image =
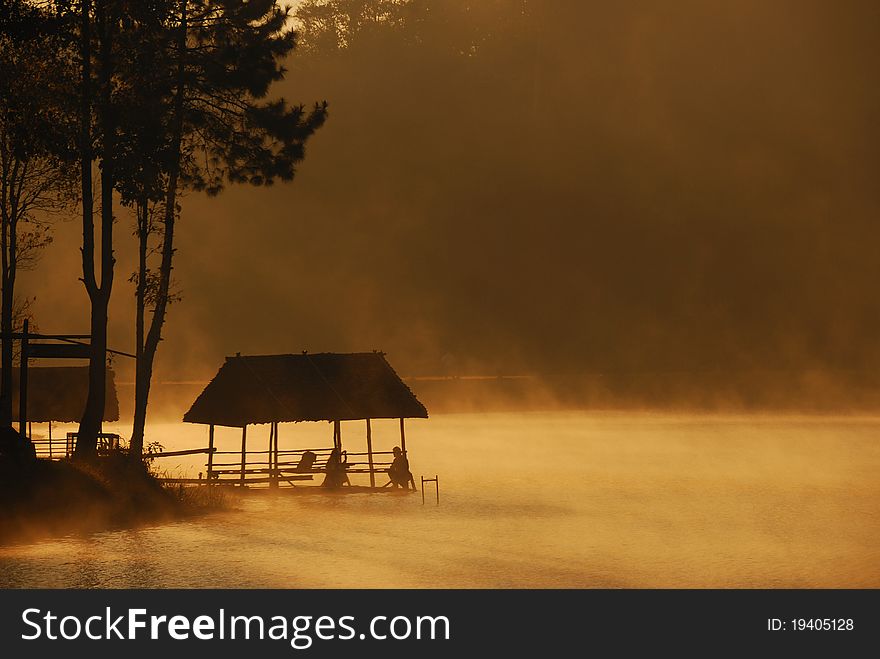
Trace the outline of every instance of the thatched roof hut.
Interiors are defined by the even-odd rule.
[[[332,453],[342,451],[341,422],[346,421],[366,420],[366,454],[347,453],[345,482],[349,473],[369,473],[370,487],[376,486],[375,476],[386,472],[388,465],[374,460],[389,454],[373,452],[371,435],[371,419],[400,419],[400,448],[406,456],[405,418],[427,418],[427,411],[380,352],[343,354],[331,353],[304,354],[229,357],[183,418],[185,422],[209,425],[207,474],[209,482],[232,474],[242,485],[267,482],[276,487],[280,481],[311,479],[312,474],[330,469],[321,460],[328,462]],[[279,450],[279,423],[325,420],[333,423],[333,449]],[[233,470],[231,462],[214,464],[214,426],[242,428],[239,466]],[[258,461],[249,469],[247,465],[247,426],[252,424],[270,424],[269,451],[257,451]],[[311,456],[307,467],[303,464],[307,454]],[[225,451],[216,453],[220,457],[231,454]],[[358,462],[359,456],[366,456],[366,462]],[[294,458],[301,459],[294,466]]]
[[[69,423],[78,423],[81,419],[85,407],[88,390],[88,366],[60,367],[45,367],[29,366],[27,370],[27,420],[36,423],[54,422]],[[108,368],[104,415],[103,421],[113,422],[119,420],[119,408],[113,371]],[[14,420],[18,421],[19,402],[18,369],[13,369],[13,410]]]
[[[242,427],[251,424],[309,421],[336,421],[391,418],[427,418],[428,412],[393,369],[381,352],[343,354],[331,353],[243,356],[229,357],[183,418],[185,422],[223,426]]]

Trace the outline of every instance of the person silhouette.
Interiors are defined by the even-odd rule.
[[[347,456],[343,459],[343,452],[340,447],[335,447],[331,452],[325,465],[325,478],[322,484],[323,487],[336,488],[341,486],[346,483],[350,484],[346,471],[347,467]]]
[[[394,456],[393,460],[388,470],[389,475],[392,487],[396,488],[399,486],[405,489],[409,489],[409,484],[412,478],[410,471],[408,460],[403,452],[400,448],[395,446],[392,451]]]

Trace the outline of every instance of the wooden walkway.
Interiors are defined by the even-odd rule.
[[[280,450],[277,443],[277,430],[273,429],[269,450],[246,450],[244,444],[241,451],[220,451],[214,446],[154,453],[144,456],[150,460],[203,454],[207,456],[205,476],[200,472],[198,478],[182,477],[163,477],[157,479],[165,486],[235,486],[246,488],[254,486],[274,488],[296,488],[296,483],[322,481],[327,472],[326,466],[333,447]],[[395,491],[389,485],[388,470],[393,460],[393,451],[372,451],[370,445],[367,452],[342,451],[345,475],[364,474],[369,475],[370,486],[352,485],[350,479],[340,488],[349,491]],[[63,461],[72,457],[76,444],[76,433],[66,433],[65,438],[53,437],[33,440],[39,458]],[[125,450],[118,434],[102,433],[99,438],[98,455]],[[412,492],[416,489],[412,481]]]

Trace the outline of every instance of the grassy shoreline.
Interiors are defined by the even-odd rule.
[[[218,506],[218,502],[195,501],[181,493],[165,489],[147,469],[139,465],[131,465],[122,455],[87,464],[68,461],[0,461],[0,544],[8,544],[73,533],[92,532],[180,518]]]

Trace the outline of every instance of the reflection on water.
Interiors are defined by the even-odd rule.
[[[880,418],[741,417],[555,413],[440,416],[408,424],[407,439],[414,476],[440,474],[441,506],[422,505],[419,495],[367,494],[328,496],[318,493],[254,492],[235,500],[235,509],[185,521],[0,548],[0,587],[865,587],[880,587]],[[205,429],[171,424],[154,426],[149,436],[170,450],[206,445]],[[331,432],[326,423],[281,426],[281,448],[327,445]],[[385,451],[398,442],[395,422],[373,422],[374,447]],[[343,424],[343,440],[349,450],[364,450],[362,424]],[[173,458],[165,467],[190,476],[203,469],[197,458]],[[239,448],[239,431],[217,432],[221,451]],[[268,442],[268,427],[249,434],[249,442]]]

